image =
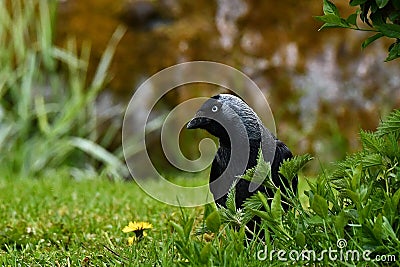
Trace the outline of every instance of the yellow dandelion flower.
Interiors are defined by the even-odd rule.
[[[135,242],[139,241],[142,237],[147,236],[147,232],[146,234],[145,230],[151,229],[153,228],[152,224],[151,224],[147,222],[134,222],[130,221],[127,227],[126,225],[122,230],[125,233],[134,232],[135,234],[135,236],[131,237],[128,238],[128,242],[130,246],[131,245]]]
[[[125,233],[132,232],[136,232],[145,230],[153,228],[152,224],[151,224],[147,222],[131,222],[133,221],[129,222],[128,226],[125,226],[122,231]]]

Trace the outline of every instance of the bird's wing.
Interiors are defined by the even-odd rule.
[[[227,180],[226,173],[224,177],[220,177],[225,173],[224,172],[228,165],[230,158],[230,150],[223,147],[220,147],[217,152],[212,163],[210,174],[210,190],[214,197],[215,203],[224,207],[225,207],[226,195],[231,185]]]

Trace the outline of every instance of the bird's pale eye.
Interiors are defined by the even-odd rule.
[[[217,106],[213,106],[212,108],[212,112],[214,112],[214,113],[218,111],[218,107]]]

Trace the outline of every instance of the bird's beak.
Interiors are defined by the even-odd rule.
[[[187,125],[187,129],[194,129],[201,128],[206,125],[211,121],[210,119],[205,117],[201,117],[195,116],[192,120],[191,119]]]

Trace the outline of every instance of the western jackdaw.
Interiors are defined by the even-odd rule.
[[[292,154],[286,145],[275,137],[263,124],[255,112],[244,101],[237,97],[229,94],[219,94],[208,99],[197,112],[195,116],[187,125],[187,129],[194,129],[199,128],[207,131],[219,139],[219,147],[211,166],[210,179],[210,190],[214,197],[216,204],[226,207],[226,201],[229,188],[235,183],[236,194],[235,195],[236,206],[241,208],[244,201],[258,190],[264,192],[268,197],[273,198],[273,190],[262,185],[258,184],[255,185],[248,181],[243,179],[237,180],[237,177],[244,174],[247,169],[252,168],[257,165],[257,157],[261,146],[265,162],[269,161],[271,165],[271,176],[274,183],[284,193],[287,188],[293,190],[296,194],[297,188],[297,177],[293,178],[291,187],[287,179],[278,173],[280,166],[284,159],[292,158]],[[288,209],[287,205],[283,203],[283,208]]]

